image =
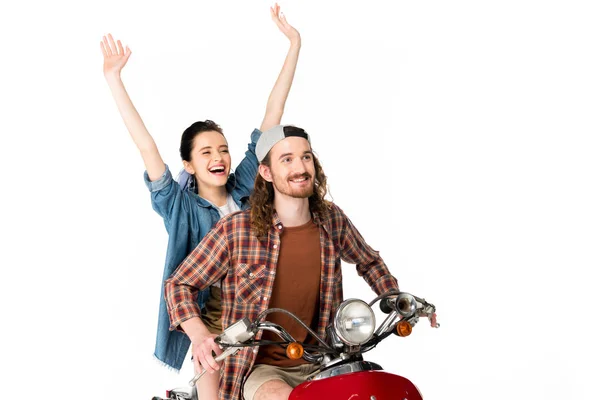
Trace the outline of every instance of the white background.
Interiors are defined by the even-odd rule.
[[[283,121],[307,128],[330,180],[331,193],[373,247],[379,250],[402,288],[437,304],[441,329],[418,325],[410,338],[387,340],[366,357],[414,381],[428,399],[597,399],[598,333],[594,271],[600,264],[599,114],[600,102],[599,9],[594,1],[281,1],[282,9],[304,38],[301,57]],[[0,9],[1,71],[0,161],[2,169],[2,284],[1,395],[7,397],[19,390],[53,399],[150,398],[169,388],[185,385],[191,376],[190,364],[178,375],[158,365],[152,355],[167,236],[160,218],[153,211],[142,178],[143,164],[121,121],[102,74],[101,35],[111,32],[134,50],[123,74],[124,82],[167,163],[177,172],[180,165],[178,150],[180,134],[192,122],[209,118],[223,125],[236,162],[240,160],[252,128],[260,125],[266,101],[287,50],[287,41],[269,19],[269,1],[123,1],[4,1]],[[345,269],[346,295],[371,300],[372,294],[349,265]]]

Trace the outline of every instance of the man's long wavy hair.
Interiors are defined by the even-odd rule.
[[[273,183],[266,181],[258,172],[255,181],[254,190],[250,198],[250,203],[251,223],[252,229],[257,238],[263,238],[267,237],[272,221],[274,209],[274,192]],[[330,207],[330,202],[324,198],[327,194],[327,178],[323,170],[317,157],[313,154],[313,159],[315,170],[313,193],[309,198],[309,208],[312,214],[316,214],[322,221],[327,211]],[[271,164],[269,152],[261,163],[270,168]]]

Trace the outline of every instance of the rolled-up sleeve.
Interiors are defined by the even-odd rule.
[[[165,171],[161,177],[151,182],[146,171],[144,173],[144,181],[151,194],[151,200],[153,209],[163,218],[168,228],[170,221],[177,218],[182,209],[189,209],[191,205],[189,201],[178,184],[173,178],[169,168],[166,164]]]
[[[159,191],[163,189],[170,184],[173,180],[172,175],[168,167],[165,163],[165,170],[161,177],[157,180],[151,181],[148,175],[147,171],[144,171],[144,181],[146,185],[150,192],[154,192]]]
[[[255,153],[256,145],[262,133],[259,129],[255,129],[251,134],[251,141],[248,145],[247,151],[245,152],[245,156],[235,169],[234,175],[235,177],[235,191],[239,191],[239,197],[249,196],[254,188],[254,183],[258,170],[258,165],[259,163]]]
[[[205,289],[225,276],[229,267],[229,256],[227,236],[221,220],[203,239],[199,244],[186,258],[165,282],[165,298],[170,321],[170,330],[175,330],[183,322],[193,317],[200,317],[200,308],[197,302],[198,291]]]

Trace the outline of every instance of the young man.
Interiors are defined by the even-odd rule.
[[[325,329],[332,319],[334,310],[343,300],[342,287],[341,260],[355,264],[358,272],[378,294],[398,288],[397,283],[376,251],[370,247],[338,206],[324,200],[326,193],[326,176],[312,151],[308,135],[301,128],[279,125],[263,133],[256,146],[256,154],[260,164],[251,201],[251,209],[222,219],[165,283],[165,292],[172,329],[182,328],[192,341],[194,359],[212,374],[220,368],[212,356],[221,352],[210,333],[201,321],[198,307],[194,299],[198,291],[222,280],[223,325],[227,327],[244,316],[254,320],[260,312],[270,307],[284,308],[296,314],[322,337],[326,336]],[[315,368],[302,360],[292,361],[286,358],[283,349],[275,348],[243,349],[225,361],[218,398],[256,400],[287,399],[293,387],[304,381]],[[307,339],[306,331],[274,313],[269,320],[281,324],[299,341]]]

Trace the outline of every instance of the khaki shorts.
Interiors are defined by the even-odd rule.
[[[204,308],[202,310],[201,318],[203,322],[206,326],[210,332],[217,335],[222,333],[222,319],[221,296],[221,290],[219,287],[211,286],[209,296]]]
[[[304,382],[319,369],[319,366],[314,364],[304,364],[293,367],[279,367],[262,364],[258,364],[253,367],[243,387],[243,394],[244,400],[252,400],[260,386],[271,380],[279,380],[284,382],[293,388]]]

